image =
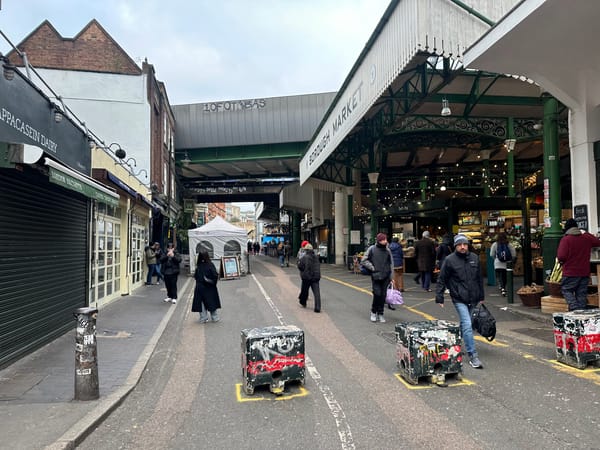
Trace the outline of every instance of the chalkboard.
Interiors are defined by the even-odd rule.
[[[228,257],[222,257],[222,271],[224,279],[230,279],[240,277],[239,261],[236,256],[230,256]]]
[[[574,220],[576,221],[579,228],[588,231],[588,216],[587,205],[577,205],[573,207],[574,215]]]

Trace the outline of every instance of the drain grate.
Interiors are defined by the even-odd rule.
[[[381,331],[383,332],[379,332],[379,335],[386,341],[391,344],[395,345],[396,343],[396,333],[394,332],[385,332]]]

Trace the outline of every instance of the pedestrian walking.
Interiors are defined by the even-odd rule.
[[[161,255],[160,248],[158,242],[156,242],[150,246],[146,246],[144,252],[145,257],[148,270],[147,276],[146,285],[150,285],[154,284],[152,279],[155,274],[157,277],[156,285],[157,283],[158,285],[162,277],[159,267],[158,263],[158,259]]]
[[[306,240],[303,240],[301,244],[300,248],[297,255],[297,260],[299,261],[304,254],[305,252],[305,246],[310,242]]]
[[[215,267],[211,260],[207,251],[202,249],[198,255],[197,260],[197,264],[194,276],[196,282],[191,312],[199,312],[200,316],[199,320],[202,324],[208,322],[209,318],[208,312],[210,312],[210,319],[214,322],[218,322],[220,319],[217,309],[221,308],[220,298],[218,293],[217,284],[219,276]]]
[[[506,233],[503,232],[498,234],[496,242],[494,242],[490,248],[490,257],[494,259],[494,266],[497,282],[502,296],[506,296],[507,262],[516,260],[516,249],[509,242]]]
[[[434,243],[430,237],[430,233],[427,230],[422,233],[422,238],[415,243],[415,257],[419,273],[422,288],[427,292],[431,292],[431,287],[432,273],[435,267],[436,251]]]
[[[562,265],[561,291],[568,305],[570,311],[586,308],[590,269],[591,249],[595,247],[600,247],[600,240],[591,234],[580,229],[574,219],[571,218],[566,221],[564,228],[565,232],[559,243],[557,254],[557,259]]]
[[[154,242],[154,249],[156,256],[157,263],[156,265],[155,272],[157,276],[157,280],[156,284],[158,285],[162,279],[163,280],[164,280],[164,276],[162,275],[161,266],[161,258],[164,254],[158,242]]]
[[[387,244],[387,236],[383,233],[378,233],[376,237],[376,243],[368,248],[361,261],[361,265],[370,273],[372,282],[372,289],[373,297],[370,316],[370,321],[385,323],[384,312],[384,308],[387,289],[392,277],[393,262],[393,258]]]
[[[289,267],[289,263],[292,250],[292,248],[289,242],[290,241],[285,241],[284,244],[284,256],[285,266],[288,267]]]
[[[454,251],[453,246],[453,241],[451,233],[446,233],[442,239],[442,243],[437,247],[436,252],[436,266],[440,271],[446,257],[448,256]],[[446,288],[445,293],[447,294],[450,292]]]
[[[462,234],[457,234],[454,239],[455,252],[446,257],[438,277],[435,302],[444,308],[444,292],[447,287],[449,294],[459,317],[461,333],[469,358],[470,365],[475,368],[483,368],[475,347],[471,318],[471,312],[476,305],[484,301],[484,289],[479,257],[468,250],[469,244],[467,237]]]
[[[180,265],[182,258],[176,250],[173,243],[169,243],[167,247],[166,253],[161,256],[160,260],[163,270],[163,275],[165,282],[165,286],[167,290],[167,297],[163,300],[166,302],[170,302],[173,304],[177,304],[177,282],[180,269]]]
[[[389,249],[392,255],[393,261],[393,281],[395,289],[397,289],[401,292],[404,292],[403,267],[403,262],[404,258],[402,246],[400,245],[398,237],[394,237],[391,244],[389,245]],[[397,309],[392,305],[388,304],[388,308],[392,310]]]
[[[277,255],[279,260],[280,266],[280,267],[284,267],[284,261],[285,255],[284,248],[284,244],[283,242],[279,242],[279,243],[277,246]]]
[[[306,244],[304,247],[304,253],[297,263],[301,278],[301,288],[299,296],[299,302],[302,307],[306,307],[310,288],[312,291],[314,299],[314,312],[319,313],[321,312],[320,282],[321,275],[320,268],[320,262],[318,257],[315,253],[311,244]]]

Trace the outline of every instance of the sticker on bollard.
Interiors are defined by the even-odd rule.
[[[99,386],[97,360],[96,329],[96,321],[98,310],[94,308],[85,307],[76,309],[73,313],[77,321],[75,352],[75,400],[94,400],[99,398]]]
[[[441,320],[432,320],[407,323],[399,323],[395,325],[397,348],[397,363],[401,376],[409,383],[416,385],[421,377],[429,377],[431,381],[439,385],[445,385],[445,375],[460,374],[462,371],[462,362],[460,329],[457,323]]]
[[[261,328],[245,329],[241,331],[242,362],[242,370],[244,390],[246,394],[252,395],[256,386],[268,385],[271,392],[277,395],[283,394],[286,382],[293,381],[299,381],[303,386],[305,375],[305,360],[304,331],[295,326],[273,326]]]
[[[588,363],[593,363],[597,365],[600,363],[600,309],[592,309],[590,310],[578,310],[567,312],[559,312],[553,313],[553,322],[555,346],[557,360],[568,365],[584,370]]]

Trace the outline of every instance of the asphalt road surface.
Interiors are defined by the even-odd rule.
[[[78,448],[85,449],[243,449],[272,448],[295,449],[527,449],[600,448],[600,369],[578,370],[555,362],[551,326],[525,319],[505,311],[494,312],[498,321],[498,338],[491,343],[477,338],[476,344],[485,368],[479,371],[464,363],[462,377],[450,377],[447,387],[439,387],[425,379],[416,386],[405,383],[398,375],[394,329],[396,323],[433,319],[458,320],[450,301],[444,309],[434,304],[433,293],[422,292],[406,275],[405,305],[394,311],[386,310],[387,323],[370,323],[370,278],[350,273],[343,267],[323,265],[323,277],[320,284],[323,303],[320,315],[312,311],[312,295],[305,310],[298,305],[299,277],[296,267],[280,268],[274,258],[252,256],[251,263],[252,274],[239,279],[220,281],[218,285],[223,305],[221,322],[200,324],[196,313],[191,313],[191,291],[184,294],[136,389]],[[242,388],[241,351],[241,329],[293,323],[305,331],[306,367],[305,385],[289,382],[283,395],[275,396],[267,388],[259,387],[252,396],[245,395]]]

